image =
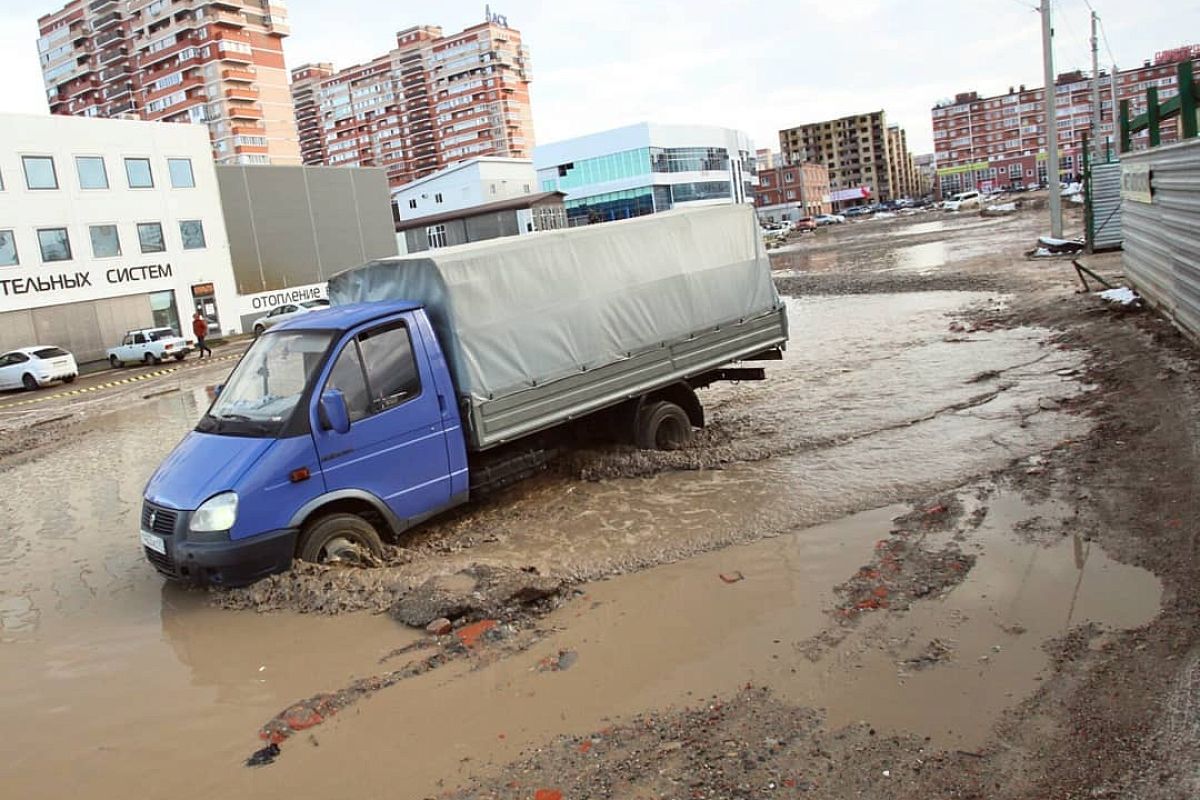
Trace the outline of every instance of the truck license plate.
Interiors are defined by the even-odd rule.
[[[146,547],[155,552],[164,555],[166,550],[164,540],[160,537],[143,530],[140,534],[141,543]]]

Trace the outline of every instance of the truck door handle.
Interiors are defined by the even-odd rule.
[[[437,399],[438,397],[439,408],[440,412],[444,414],[446,410],[446,400],[444,395],[438,392]]]

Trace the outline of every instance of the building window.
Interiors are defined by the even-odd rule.
[[[412,209],[416,209],[418,204],[416,199],[410,199],[409,202],[409,208]]]
[[[19,260],[15,242],[14,234],[12,230],[0,230],[0,266],[15,266],[19,264]]]
[[[430,249],[437,249],[447,246],[446,230],[444,224],[426,227],[427,242]]]
[[[167,160],[171,184],[172,188],[195,188],[192,166],[190,159],[184,158],[169,158]]]
[[[117,225],[92,225],[89,229],[94,258],[104,258],[121,256],[121,250]]]
[[[175,302],[175,293],[172,289],[149,294],[149,299],[154,327],[161,328],[170,328],[174,331],[181,331],[178,313]]]
[[[165,251],[165,243],[161,224],[156,222],[151,223],[139,223],[137,227],[141,253],[152,253]]]
[[[125,158],[125,165],[129,188],[154,188],[150,160],[146,158]]]
[[[23,156],[22,160],[26,179],[27,188],[31,190],[53,190],[59,188],[53,157],[29,156]]]
[[[84,156],[79,156],[75,158],[80,189],[108,189],[109,185],[104,161],[102,157]]]
[[[731,189],[728,182],[700,182],[677,184],[671,186],[672,200],[674,204],[715,199],[729,199],[731,195]]]
[[[183,249],[187,250],[194,249],[202,249],[206,247],[205,237],[201,220],[184,220],[179,223]]]
[[[37,230],[43,262],[68,261],[72,259],[72,253],[66,228],[50,228]]]

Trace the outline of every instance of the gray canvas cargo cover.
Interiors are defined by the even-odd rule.
[[[726,204],[583,227],[504,238],[375,261],[337,274],[330,280],[329,293],[333,304],[401,299],[422,303],[429,314],[460,393],[478,405],[629,358],[642,351],[756,317],[782,314],[752,206]]]

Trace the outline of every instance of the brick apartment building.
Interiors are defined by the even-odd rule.
[[[292,70],[291,77],[291,93],[299,137],[302,163],[306,165],[321,165],[325,163],[326,153],[324,145],[324,137],[321,133],[321,120],[315,90],[319,83],[333,74],[334,70],[330,63],[311,64]]]
[[[1036,186],[1048,183],[1043,89],[1020,86],[1003,95],[981,98],[975,92],[963,93],[931,110],[938,181],[943,195],[971,188],[998,189],[1013,186]],[[1078,71],[1060,74],[1055,81],[1061,179],[1069,179],[1081,174],[1084,136],[1089,133],[1092,120],[1091,94],[1092,79]],[[1145,89],[1151,86],[1158,87],[1160,102],[1177,94],[1176,64],[1189,59],[1200,62],[1200,44],[1158,53],[1154,60],[1118,75],[1117,100],[1129,100],[1133,116],[1145,111]],[[1110,74],[1100,72],[1101,137],[1107,144],[1115,141]],[[1134,137],[1133,145],[1137,150],[1148,145],[1148,134],[1144,132]],[[1177,140],[1177,133],[1168,126],[1163,129],[1163,143]]]
[[[761,220],[768,221],[794,220],[800,217],[831,213],[829,170],[819,163],[806,162],[795,165],[782,165],[758,170],[759,183],[755,193],[755,202]]]
[[[493,16],[485,22],[448,36],[437,26],[414,27],[397,33],[397,48],[366,63],[322,75],[328,64],[305,65],[293,71],[293,97],[301,123],[301,145],[306,157],[321,159],[307,163],[386,167],[392,187],[398,187],[454,163],[479,156],[531,159],[534,142],[529,96],[530,60],[519,31],[509,27],[503,17]],[[308,124],[314,113],[316,125]]]
[[[153,121],[206,123],[218,164],[300,163],[299,147],[281,42],[290,32],[282,0],[73,0],[58,11],[39,18],[38,49],[51,113],[77,116],[138,118]]]
[[[828,169],[830,187],[835,195],[840,191],[869,188],[875,201],[886,201],[912,195],[915,167],[907,150],[905,133],[897,126],[888,126],[884,110],[808,124],[779,131],[783,160],[790,165],[810,161],[822,164]]]

